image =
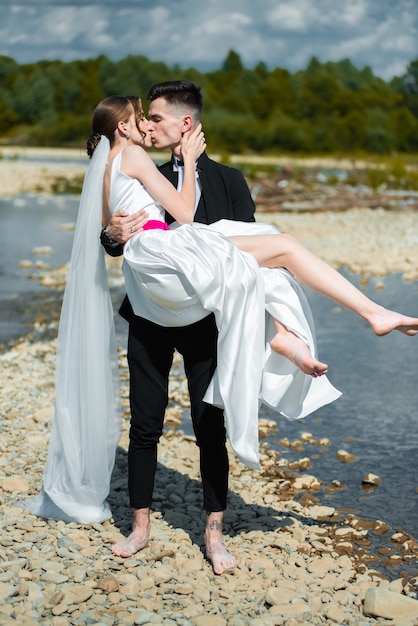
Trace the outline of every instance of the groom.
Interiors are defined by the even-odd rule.
[[[168,401],[168,379],[175,349],[182,355],[189,387],[192,423],[200,453],[200,466],[206,522],[204,537],[207,558],[211,561],[214,572],[220,574],[236,566],[236,560],[223,546],[222,525],[227,499],[229,469],[223,411],[202,401],[203,397],[216,367],[217,331],[213,314],[194,324],[183,327],[163,327],[135,315],[126,296],[119,313],[129,322],[128,359],[130,374],[131,421],[128,457],[128,481],[130,502],[134,517],[132,532],[127,539],[113,546],[112,550],[116,555],[127,557],[144,548],[148,543],[150,531],[150,511],[157,460],[157,445],[163,430],[164,416]],[[177,187],[182,176],[182,165],[180,161],[180,144],[183,133],[193,130],[200,121],[203,104],[199,85],[183,80],[155,84],[146,95],[150,102],[148,129],[155,149],[170,149],[172,153],[171,161],[161,166],[160,171]],[[213,161],[204,152],[197,162],[197,192],[195,221],[208,224],[224,218],[242,221],[254,221],[255,206],[244,178],[239,171]],[[122,246],[145,222],[141,214],[127,216],[121,211],[115,213],[107,227],[102,231],[101,240],[107,251],[114,256],[122,253]],[[169,223],[174,220],[168,213],[165,217]]]

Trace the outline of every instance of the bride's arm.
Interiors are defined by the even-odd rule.
[[[130,146],[125,149],[122,157],[121,168],[124,173],[139,180],[153,197],[157,201],[170,213],[175,220],[181,224],[192,223],[194,215],[196,195],[195,174],[195,164],[196,160],[204,150],[206,146],[200,124],[195,131],[184,136],[182,143],[182,155],[184,163],[184,181],[180,194],[173,186],[159,171],[152,160],[141,146]]]

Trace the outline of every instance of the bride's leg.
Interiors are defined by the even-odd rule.
[[[353,311],[368,321],[376,335],[384,335],[396,329],[410,336],[418,334],[418,318],[408,317],[380,306],[371,300],[346,279],[337,271],[312,253],[291,236],[284,233],[274,235],[254,235],[230,237],[231,242],[242,250],[251,254],[261,267],[282,267],[287,269],[299,280],[310,288]]]
[[[308,347],[304,341],[280,322],[273,318],[274,326],[275,324],[276,334],[273,338],[270,343],[272,350],[288,359],[293,363],[304,373],[316,377],[321,376],[326,373],[328,368],[326,364],[319,361],[313,357]]]

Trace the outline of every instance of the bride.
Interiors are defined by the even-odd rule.
[[[195,160],[206,146],[200,128],[184,138],[182,150],[186,169],[183,188],[179,194],[159,172],[145,150],[150,144],[146,121],[138,100],[112,96],[98,105],[93,116],[93,134],[88,142],[88,152],[92,157],[83,188],[59,330],[57,356],[55,414],[41,495],[23,505],[39,515],[82,522],[101,521],[112,516],[106,500],[120,431],[117,406],[119,398],[113,316],[102,249],[97,238],[102,224],[107,224],[111,213],[122,207],[130,213],[144,207],[150,218],[146,227],[124,246],[124,270],[127,292],[135,313],[164,325],[185,325],[214,312],[219,331],[218,366],[204,400],[224,408],[229,439],[240,460],[252,467],[259,467],[257,418],[260,400],[293,420],[304,416],[341,395],[326,379],[327,366],[316,359],[313,326],[309,306],[293,274],[308,285],[367,318],[376,334],[384,334],[396,328],[410,335],[418,333],[418,320],[378,307],[340,275],[292,239],[267,225],[221,221],[210,226],[192,223],[195,198]],[[181,226],[172,230],[164,223],[165,206]]]

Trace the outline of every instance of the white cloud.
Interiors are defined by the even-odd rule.
[[[366,19],[366,4],[361,0],[354,0],[341,6],[338,2],[333,13],[333,18],[338,19],[342,22],[346,24],[350,27],[355,27],[360,24]]]
[[[65,46],[71,43],[78,37],[87,33],[91,29],[95,31],[97,23],[96,18],[96,9],[86,8],[62,7],[64,8],[55,8],[46,13],[44,17],[38,19],[35,31],[38,40],[54,43],[60,43]]]
[[[291,4],[287,4],[278,5],[271,15],[271,25],[279,31],[297,32],[300,33],[306,32],[308,25],[311,20],[313,11],[311,6],[305,0],[300,0]]]
[[[245,65],[252,68],[261,60],[271,68],[278,66],[294,71],[305,68],[311,57],[316,56],[323,62],[330,60],[335,61],[348,57],[359,69],[369,64],[376,74],[386,79],[403,73],[410,62],[418,56],[418,0],[291,0],[206,0],[202,4],[191,0],[85,0],[37,0],[23,0],[11,1],[3,0],[0,4],[0,54],[11,56],[21,64],[47,58],[60,58],[65,60],[89,58],[104,54],[115,60],[131,54],[141,54],[153,60],[188,67],[193,66],[203,71],[219,68],[231,48],[239,53]]]

